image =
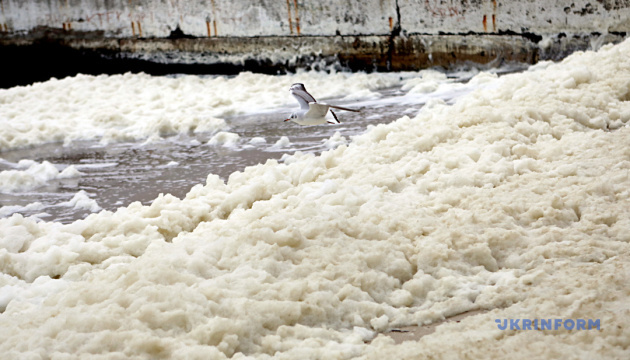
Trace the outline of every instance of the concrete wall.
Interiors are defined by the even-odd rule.
[[[501,31],[526,32],[545,34],[584,32],[630,32],[630,0],[437,0],[244,0],[240,1],[220,0],[1,0],[2,9],[1,28],[7,32],[26,32],[40,26],[76,31],[103,31],[106,36],[121,38],[130,37],[166,37],[178,27],[186,34],[197,37],[228,36],[241,37],[307,35],[327,36],[342,35],[381,35],[390,33],[399,24],[402,31],[413,34],[464,33],[496,33]]]
[[[28,31],[38,26],[42,26],[79,31],[94,31],[103,30],[107,36],[120,37],[165,37],[178,27],[186,34],[199,37],[220,36],[237,36],[325,35],[346,34],[383,34],[390,31],[389,18],[396,19],[396,0],[376,0],[372,1],[332,0],[302,1],[290,0],[250,0],[242,1],[218,0],[2,0],[4,22],[10,31]]]
[[[514,0],[510,1],[492,0],[465,0],[461,1],[445,0],[399,0],[402,28],[412,33],[427,33],[434,34],[438,32],[463,33],[471,31],[479,33],[506,31],[521,33],[528,32],[544,35],[561,33],[620,32],[630,31],[630,0]]]
[[[431,67],[448,67],[468,61],[495,66],[507,61],[533,63],[542,59],[558,60],[576,50],[594,48],[606,42],[620,42],[630,31],[630,0],[273,0],[0,0],[0,58],[9,63],[0,79],[1,86],[10,86],[53,76],[59,77],[79,72],[90,73],[136,71],[155,73],[183,72],[194,73],[234,73],[244,69],[272,73],[299,68],[315,68],[334,64],[354,70],[414,70]]]

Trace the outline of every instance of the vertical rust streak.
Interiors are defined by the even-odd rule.
[[[206,20],[207,36],[210,37],[211,37],[211,31],[210,24],[208,20]]]
[[[294,4],[295,19],[296,23],[296,28],[297,34],[299,37],[300,33],[300,19],[298,13],[298,5],[297,0],[293,0]]]
[[[142,37],[142,29],[141,24],[138,20],[137,22],[139,34],[139,37]]]
[[[216,7],[215,0],[211,0],[212,12],[212,20],[214,31],[214,36],[218,36],[216,18],[217,20],[216,11]]]
[[[4,7],[3,0],[0,0],[0,7],[2,15],[2,20],[5,21],[6,21],[6,19],[4,13]],[[2,23],[0,26],[0,31],[8,32],[6,23]]]
[[[482,20],[484,32],[487,32],[487,17],[488,16],[484,15]]]
[[[135,37],[136,35],[135,22],[134,24],[133,18],[134,20],[133,13],[132,4],[132,0],[128,0],[129,14],[129,18],[131,21],[132,32],[132,36]]]
[[[72,31],[71,20],[68,16],[69,6],[69,0],[65,0],[65,9],[60,9],[63,17],[67,20],[64,24],[64,30],[70,31],[71,29]]]
[[[492,18],[493,32],[497,33],[496,32],[496,18],[497,6],[497,2],[496,0],[492,0],[493,4],[493,13]]]
[[[391,17],[389,17],[389,23],[390,33],[393,29],[393,18]]]
[[[288,21],[290,30],[290,34],[293,34],[292,18],[291,13],[290,4],[290,0],[286,0],[287,4],[288,16]]]

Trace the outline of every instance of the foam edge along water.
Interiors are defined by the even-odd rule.
[[[379,125],[348,143],[320,155],[296,154],[290,163],[269,162],[232,174],[227,183],[212,175],[181,199],[164,194],[147,207],[136,203],[115,212],[102,212],[68,225],[33,221],[17,215],[0,221],[3,311],[0,315],[0,351],[11,359],[59,351],[70,356],[88,354],[151,358],[253,358],[458,357],[498,358],[509,352],[514,358],[548,357],[569,352],[576,357],[622,358],[627,354],[628,340],[630,261],[630,184],[627,146],[630,141],[630,40],[616,46],[603,46],[599,52],[578,53],[543,69],[502,77],[493,87],[477,90],[450,106],[443,103],[387,125]],[[600,319],[602,330],[546,333],[535,331],[501,332],[494,320],[523,318]],[[418,341],[396,345],[391,338],[379,334],[367,345],[369,331],[383,332],[392,327],[429,323],[474,309],[490,310],[455,323],[448,323]]]

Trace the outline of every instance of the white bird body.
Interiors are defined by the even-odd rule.
[[[334,112],[329,108],[334,108],[347,111],[359,112],[359,110],[351,109],[334,105],[326,104],[317,102],[314,97],[307,92],[303,84],[299,83],[291,85],[290,92],[296,99],[300,105],[300,110],[299,110],[291,114],[291,116],[284,121],[292,121],[300,125],[317,125],[327,123],[335,124],[340,122]],[[332,118],[326,116],[330,110]]]

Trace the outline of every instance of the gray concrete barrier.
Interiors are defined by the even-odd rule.
[[[95,52],[117,57],[160,63],[191,64],[257,64],[283,70],[336,62],[351,69],[374,70],[410,70],[438,66],[448,66],[464,61],[491,63],[506,61],[535,62],[541,59],[558,59],[573,51],[594,47],[601,43],[622,41],[630,29],[630,0],[565,0],[555,1],[533,0],[340,0],[246,0],[240,1],[212,0],[1,0],[0,45],[7,47],[53,44],[83,52]]]
[[[248,0],[242,1],[220,0],[165,1],[151,0],[2,0],[2,29],[7,32],[26,32],[41,26],[82,32],[103,31],[104,36],[119,38],[139,37],[154,38],[166,38],[177,28],[187,35],[198,37],[240,37],[306,35],[319,36],[350,35],[382,35],[390,33],[396,26],[410,34],[468,33],[494,33],[505,31],[545,34],[592,32],[630,32],[630,0],[563,0],[557,1],[535,0],[364,0],[355,1],[349,0]]]

